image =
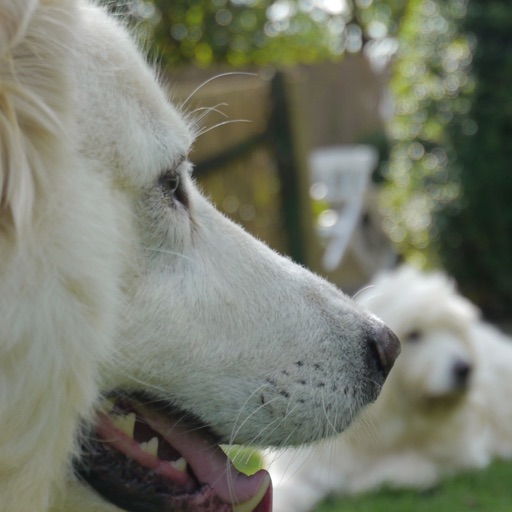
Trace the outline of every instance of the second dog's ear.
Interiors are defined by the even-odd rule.
[[[11,49],[23,39],[33,14],[38,4],[38,0],[0,0],[0,57],[5,55]]]

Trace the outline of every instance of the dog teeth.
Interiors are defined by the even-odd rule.
[[[159,442],[157,437],[153,437],[152,439],[146,442],[143,442],[139,445],[141,449],[147,453],[156,457],[157,457]]]
[[[133,438],[136,419],[136,414],[132,412],[126,415],[119,415],[111,416],[111,420],[114,426],[119,430],[126,434],[128,437]]]
[[[168,461],[171,466],[179,471],[183,473],[185,473],[187,469],[187,464],[186,460],[182,457],[178,459],[173,461]]]

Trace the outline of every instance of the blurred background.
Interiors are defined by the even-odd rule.
[[[481,308],[486,318],[501,325],[509,325],[512,300],[512,93],[512,8],[502,0],[133,0],[115,8],[130,19],[150,48],[150,56],[158,63],[175,99],[196,123],[199,134],[191,159],[196,165],[195,176],[217,207],[274,248],[325,275],[350,294],[365,284],[375,272],[403,258],[422,268],[442,267],[457,280],[460,290]]]

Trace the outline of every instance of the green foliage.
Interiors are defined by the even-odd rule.
[[[467,117],[471,104],[468,97],[474,88],[474,83],[468,73],[472,55],[472,46],[470,38],[464,36],[459,29],[459,24],[465,13],[465,2],[458,0],[410,0],[399,33],[400,48],[391,85],[395,98],[395,116],[389,126],[389,133],[392,143],[389,165],[385,173],[388,183],[382,198],[385,215],[385,229],[401,252],[416,263],[435,262],[437,230],[433,217],[438,211],[456,207],[461,192],[458,168],[455,162],[455,152],[452,142],[447,134],[447,127],[454,123],[467,123],[468,133],[472,128],[471,121]]]
[[[156,0],[155,4],[159,7],[162,17],[155,30],[155,37],[161,42],[160,47],[161,54],[166,63],[177,64],[191,62],[199,66],[207,66],[213,63],[226,63],[235,67],[246,66],[250,64],[262,65],[276,61],[288,64],[300,60],[309,61],[324,57],[337,52],[334,34],[344,26],[342,16],[335,16],[328,20],[328,15],[324,14],[316,21],[304,11],[296,8],[292,3],[284,0],[275,3],[272,8],[269,2],[248,0],[233,2],[225,0],[215,0],[211,2],[180,0],[168,4],[161,0]],[[322,22],[328,25],[329,29],[325,30]]]
[[[512,147],[509,141],[512,133],[512,97],[510,93],[512,81],[512,12],[503,0],[413,0],[409,3],[399,34],[401,47],[394,71],[392,86],[396,99],[396,115],[389,128],[392,144],[391,156],[385,176],[389,180],[382,199],[385,212],[385,228],[402,253],[409,259],[423,266],[441,265],[456,278],[462,291],[480,306],[488,317],[498,320],[509,317],[509,306],[512,302],[512,273],[510,269],[512,212],[510,200],[512,192]]]
[[[476,83],[471,99],[471,107],[465,119],[448,127],[448,134],[457,152],[457,166],[464,170],[460,174],[460,183],[464,194],[457,215],[449,211],[440,211],[435,220],[439,231],[440,259],[449,272],[459,281],[462,291],[480,305],[488,317],[498,320],[510,320],[510,306],[512,302],[512,269],[510,263],[512,255],[512,155],[512,11],[508,2],[501,0],[472,0],[468,5],[468,12],[463,24],[463,29],[474,36],[478,42],[473,58],[472,70]]]
[[[151,36],[153,50],[161,62],[174,66],[191,64],[200,67],[206,67],[213,64],[225,64],[238,68],[250,65],[287,64],[312,61],[340,55],[344,49],[344,30],[351,17],[351,11],[329,11],[315,6],[313,1],[276,0],[155,0],[143,2],[131,0],[128,10],[134,18],[143,21],[142,26]],[[141,3],[146,9],[140,9]]]
[[[214,64],[225,64],[238,68],[251,65],[289,65],[340,57],[345,51],[358,52],[365,43],[380,40],[395,32],[406,0],[268,0],[125,0],[121,8],[122,14],[128,14],[152,42],[152,50],[161,63],[175,66],[191,64],[195,66],[204,67]]]

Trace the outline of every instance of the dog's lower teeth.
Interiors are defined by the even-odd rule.
[[[141,449],[147,453],[156,457],[157,457],[158,451],[159,442],[157,437],[153,437],[152,439],[146,442],[143,442],[139,445]]]
[[[169,464],[173,467],[181,472],[185,473],[187,469],[187,464],[186,460],[182,457],[178,459],[173,461],[169,461]]]
[[[114,415],[110,417],[112,424],[119,430],[126,434],[128,437],[133,438],[136,419],[136,414],[132,412],[126,415]]]

